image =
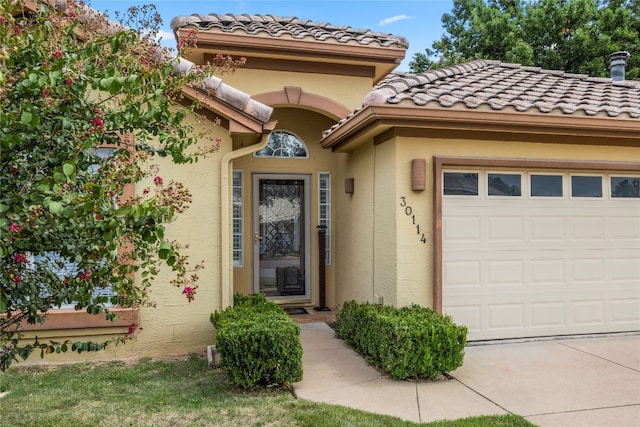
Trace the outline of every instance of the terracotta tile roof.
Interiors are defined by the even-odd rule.
[[[631,81],[613,82],[608,78],[596,78],[587,76],[499,62],[479,60],[421,74],[393,73],[383,79],[365,99],[365,104],[389,104],[412,103],[418,106],[462,107],[472,109],[488,107],[494,110],[512,109],[522,112],[537,112],[544,113],[559,112],[565,114],[585,114],[591,116],[599,114],[605,114],[612,117],[621,117],[640,118],[640,82]]]
[[[250,95],[224,83],[219,77],[212,75],[208,75],[201,80],[198,84],[193,85],[195,88],[200,90],[210,97],[215,98],[241,111],[259,121],[266,123],[269,119],[274,109],[251,98]],[[172,63],[175,72],[179,74],[188,73],[196,64],[184,58],[178,57],[173,60]]]
[[[348,26],[338,26],[327,23],[321,23],[300,19],[296,17],[282,17],[270,15],[253,15],[217,14],[213,13],[208,15],[194,14],[190,16],[177,16],[171,22],[171,26],[174,30],[182,27],[192,25],[203,31],[214,30],[230,33],[240,31],[252,36],[266,36],[275,38],[288,37],[296,39],[311,39],[319,42],[328,41],[333,41],[343,44],[350,43],[386,47],[394,47],[408,48],[408,41],[404,38],[386,33],[374,32],[368,29],[355,29]]]
[[[365,98],[363,106],[325,132],[326,137],[368,105],[399,105],[432,108],[454,108],[514,111],[523,113],[604,116],[623,118],[640,119],[640,81],[612,82],[610,78],[599,78],[494,61],[479,60],[419,74],[403,73],[391,73],[375,86]]]

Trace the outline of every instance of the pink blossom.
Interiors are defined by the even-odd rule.
[[[15,28],[15,32],[17,35],[21,35],[22,31],[22,28],[21,27],[17,27]]]
[[[65,85],[69,86],[74,83],[74,79],[72,78],[67,78],[65,81]]]
[[[243,56],[241,57],[240,58],[240,62],[241,62],[245,63],[247,60],[247,58]]]
[[[16,166],[15,165],[12,169],[12,172],[11,172],[14,177],[19,171],[19,168]]]
[[[42,92],[42,97],[46,97],[49,95],[50,91],[47,89],[43,89]]]
[[[78,275],[78,279],[87,282],[89,282],[91,273],[89,272],[91,271],[84,271]]]
[[[12,233],[18,233],[21,229],[19,225],[14,223],[12,223],[9,227],[9,231]]]
[[[220,143],[223,142],[223,139],[219,137],[218,137],[215,139],[216,143]]]
[[[62,51],[58,49],[52,53],[52,56],[56,59],[58,59],[62,57]]]
[[[128,329],[128,333],[129,335],[133,335],[137,328],[137,327],[136,323],[133,323],[129,325]]]
[[[0,16],[0,25],[2,22],[3,24],[5,20],[3,16]]]
[[[156,176],[153,181],[158,186],[162,185],[163,184],[163,180],[162,177],[158,176]]]
[[[145,188],[143,191],[143,195],[147,195],[148,194],[150,190],[149,188]]]
[[[18,274],[14,276],[13,280],[15,283],[19,283],[22,279],[22,275],[20,274]]]
[[[104,125],[104,123],[102,119],[98,118],[94,118],[92,122],[93,126],[100,128],[102,128]]]
[[[27,257],[22,253],[17,253],[15,254],[14,255],[14,260],[19,263],[27,263]]]
[[[185,295],[189,302],[191,302],[194,300],[196,292],[196,288],[195,287],[185,286],[182,293]]]
[[[101,110],[97,108],[94,109],[94,114],[98,115],[102,115],[103,114]]]

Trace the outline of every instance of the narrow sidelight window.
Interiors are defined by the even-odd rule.
[[[320,225],[326,226],[326,244],[325,265],[331,265],[331,174],[327,172],[321,172],[319,175],[318,207],[319,211],[318,216]]]
[[[234,170],[233,173],[232,193],[233,199],[232,216],[233,240],[233,265],[238,267],[243,265],[243,173],[239,170]]]

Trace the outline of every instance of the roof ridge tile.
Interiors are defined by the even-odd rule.
[[[189,16],[178,16],[173,18],[170,25],[173,30],[187,26],[194,26],[203,30],[229,32],[232,26],[234,31],[244,29],[247,34],[254,35],[262,32],[254,27],[259,27],[272,37],[279,38],[288,33],[298,39],[305,37],[294,36],[293,29],[299,27],[299,31],[307,35],[312,35],[319,41],[335,38],[340,43],[356,42],[361,45],[370,45],[375,42],[381,47],[389,47],[394,46],[406,49],[409,45],[406,38],[388,33],[378,32],[367,29],[358,29],[347,26],[340,26],[325,22],[315,22],[311,20],[305,20],[294,17],[282,17],[273,15],[249,14],[236,15],[231,13],[223,15],[214,13],[206,15],[193,14]],[[333,33],[343,32],[343,36],[338,38],[334,37]],[[286,32],[274,27],[287,28]],[[315,34],[310,33],[313,28]]]

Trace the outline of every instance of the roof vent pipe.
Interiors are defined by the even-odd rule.
[[[612,81],[621,81],[625,80],[625,68],[627,59],[631,56],[629,52],[625,51],[619,51],[612,53],[609,57],[609,68],[611,71],[611,75]]]

